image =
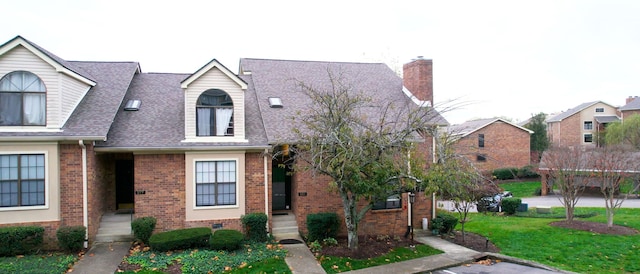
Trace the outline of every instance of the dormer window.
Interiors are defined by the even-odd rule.
[[[199,97],[196,104],[196,128],[197,136],[233,136],[233,102],[230,97],[225,91],[217,89],[211,89],[202,93]]]
[[[0,126],[44,126],[46,121],[46,90],[44,84],[39,77],[32,73],[25,71],[14,71],[4,76],[0,81]]]

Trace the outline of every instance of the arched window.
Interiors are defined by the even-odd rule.
[[[14,71],[4,76],[0,81],[0,126],[45,125],[46,119],[46,90],[44,84],[39,77],[32,73],[25,71]]]
[[[196,118],[197,122],[196,127],[196,136],[233,136],[233,103],[229,95],[224,91],[217,89],[211,89],[202,93],[199,97],[196,104]]]

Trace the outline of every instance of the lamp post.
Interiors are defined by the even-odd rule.
[[[407,195],[409,196],[410,210],[410,220],[409,224],[410,230],[411,240],[415,239],[414,238],[414,231],[412,223],[413,223],[413,205],[415,201],[415,194],[412,192],[411,192]]]

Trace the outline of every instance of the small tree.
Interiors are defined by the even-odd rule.
[[[585,187],[586,174],[584,170],[586,163],[585,157],[583,156],[584,152],[582,148],[555,146],[545,152],[540,165],[540,169],[546,171],[548,175],[548,181],[560,191],[560,195],[559,200],[565,208],[566,218],[567,221],[573,221],[575,206],[581,197]]]
[[[329,86],[321,87],[297,81],[299,90],[311,100],[312,105],[308,112],[299,114],[293,119],[298,125],[293,129],[299,144],[290,148],[296,161],[300,161],[306,165],[300,165],[316,173],[328,176],[332,181],[331,186],[341,198],[348,237],[348,247],[353,250],[358,249],[358,224],[372,207],[375,197],[385,197],[401,189],[413,189],[423,166],[409,163],[416,158],[407,156],[414,150],[413,142],[418,140],[423,129],[430,127],[437,114],[431,106],[418,106],[409,100],[402,102],[395,101],[375,100],[355,88],[354,83],[346,82],[343,75],[328,71]],[[370,202],[363,206],[357,205],[362,199]]]
[[[468,213],[477,203],[482,197],[491,196],[499,191],[498,187],[490,181],[483,177],[482,175],[464,155],[459,155],[455,154],[453,147],[455,139],[451,133],[443,133],[438,136],[437,148],[438,154],[438,162],[430,168],[427,178],[426,183],[437,187],[439,196],[444,199],[451,200],[459,216],[459,221],[461,225],[461,232],[463,236],[463,242],[466,241],[465,224],[468,219]]]
[[[547,136],[546,123],[546,114],[540,113],[535,115],[531,118],[529,123],[525,125],[525,128],[532,130],[534,132],[531,136],[530,141],[530,147],[531,151],[536,153],[537,160],[539,161],[542,154],[549,146],[550,144],[549,140]]]
[[[598,148],[592,151],[588,154],[589,164],[591,172],[590,180],[592,184],[599,187],[604,198],[607,218],[607,224],[610,229],[613,225],[615,211],[620,208],[623,202],[627,199],[628,195],[618,195],[622,183],[627,179],[632,178],[637,179],[639,168],[640,153],[636,152],[632,152],[625,148],[620,146],[611,145],[602,148]],[[630,190],[628,194],[638,190],[638,184],[634,184],[634,188]]]
[[[635,150],[640,150],[640,114],[634,114],[621,121],[615,122],[608,125],[605,132],[605,143],[608,145],[626,145],[630,146]]]

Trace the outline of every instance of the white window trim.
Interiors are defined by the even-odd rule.
[[[10,152],[0,152],[0,155],[14,155],[37,154],[43,154],[45,163],[45,191],[44,196],[45,194],[44,200],[45,204],[37,206],[28,206],[6,207],[0,207],[0,211],[14,211],[37,210],[45,210],[50,208],[49,193],[50,189],[49,182],[49,156],[47,151],[12,151]]]
[[[193,201],[192,208],[194,210],[200,210],[223,209],[235,209],[240,207],[239,194],[239,164],[240,158],[199,158],[197,159],[193,159],[192,166],[193,164],[193,171],[192,169],[193,179],[192,183],[193,191],[192,197]],[[236,205],[209,206],[197,206],[196,198],[197,194],[196,187],[196,177],[197,162],[210,162],[212,161],[216,162],[223,161],[235,161],[235,167],[236,178],[235,187]]]

